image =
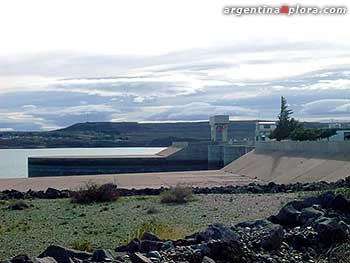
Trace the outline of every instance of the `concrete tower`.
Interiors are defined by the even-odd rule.
[[[211,140],[214,142],[227,142],[228,140],[228,134],[229,116],[227,115],[215,115],[217,116],[212,116],[210,117],[211,135]]]

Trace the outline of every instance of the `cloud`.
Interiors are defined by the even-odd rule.
[[[229,114],[238,119],[251,118],[275,118],[279,110],[280,96],[286,96],[297,118],[347,117],[350,103],[342,101],[350,96],[350,49],[319,43],[280,43],[280,44],[256,46],[252,45],[186,50],[155,56],[136,56],[130,57],[111,55],[87,55],[76,53],[46,54],[0,60],[0,79],[0,123],[7,123],[3,128],[28,129],[46,129],[65,126],[81,121],[155,121],[204,120],[214,114]],[[12,81],[23,76],[31,76],[30,81],[18,82]],[[40,76],[36,82],[34,76]],[[11,82],[10,88],[5,85]]]
[[[225,114],[223,115],[240,116],[256,116],[257,112],[248,108],[245,108],[237,106],[230,106],[212,105],[208,103],[194,102],[196,103],[192,103],[184,105],[179,105],[166,108],[165,110],[159,113],[156,113],[148,117],[148,120],[162,121],[167,120],[208,120],[209,116],[216,115],[220,115]]]
[[[321,100],[318,100],[307,103],[303,106],[302,112],[305,113],[312,115],[336,115],[340,113],[349,113],[350,111],[350,99],[325,99]]]

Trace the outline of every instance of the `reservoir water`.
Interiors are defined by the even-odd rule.
[[[164,149],[165,148],[151,147],[153,148],[131,147],[117,147],[115,148],[63,148],[41,149],[0,149],[0,178],[23,178],[27,177],[28,166],[27,161],[28,157],[62,156],[83,156],[106,155],[129,155],[150,154],[154,154]]]

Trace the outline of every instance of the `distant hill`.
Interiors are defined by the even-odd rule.
[[[210,140],[210,129],[209,122],[204,121],[202,122],[187,122],[165,123],[148,123],[126,122],[94,122],[78,123],[62,129],[48,132],[0,132],[0,148],[44,148],[75,147],[148,147],[152,146],[159,147],[165,147],[170,145],[175,141],[197,141]],[[255,132],[255,120],[248,120],[246,121],[230,121],[228,135],[230,139],[239,140],[254,140]],[[328,128],[328,123],[309,122],[304,123],[305,127],[322,128]],[[350,123],[343,123],[343,128],[350,128]]]
[[[78,123],[63,129],[56,131],[63,132],[99,132],[118,135],[122,137],[128,137],[129,140],[136,141],[146,141],[150,142],[155,141],[163,141],[167,138],[174,140],[210,140],[210,129],[209,122],[187,122],[165,123],[148,123],[126,122],[88,122],[86,123]],[[244,139],[254,139],[255,121],[231,121],[229,125],[229,137],[239,140]]]

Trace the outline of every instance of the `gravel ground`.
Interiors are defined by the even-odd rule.
[[[0,202],[0,260],[23,253],[27,253],[31,256],[36,256],[51,244],[56,244],[73,247],[77,244],[85,243],[94,248],[100,247],[113,249],[117,246],[123,244],[143,230],[154,227],[158,235],[163,238],[179,238],[204,228],[209,224],[219,222],[227,224],[233,224],[247,220],[263,218],[275,213],[287,202],[302,196],[301,194],[291,193],[287,194],[228,194],[196,195],[193,201],[180,205],[171,205],[161,204],[158,196],[130,197],[123,197],[115,202],[102,204],[86,205],[71,204],[69,199],[49,200],[40,199],[25,201],[33,207],[20,211],[13,211],[8,209],[9,202]]]

